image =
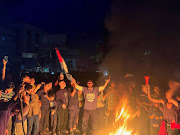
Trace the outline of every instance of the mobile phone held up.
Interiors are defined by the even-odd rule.
[[[4,59],[5,62],[8,62],[8,56],[5,56]]]

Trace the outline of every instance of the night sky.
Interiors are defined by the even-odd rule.
[[[13,23],[17,21],[23,21],[38,27],[51,34],[68,34],[70,41],[70,46],[77,48],[83,47],[86,43],[92,50],[95,46],[99,41],[103,41],[104,37],[104,26],[105,28],[104,22],[106,15],[109,11],[111,4],[110,0],[1,0],[0,7],[0,22],[5,23]]]
[[[170,31],[170,36],[177,35],[179,34],[179,26],[180,18],[179,20],[180,9],[178,6],[179,1],[160,1],[162,0],[155,1],[149,0],[145,1],[141,0],[136,1],[132,0],[113,0],[115,1],[119,1],[115,8],[111,3],[117,3],[110,0],[0,0],[0,22],[9,24],[18,21],[23,21],[38,27],[51,34],[68,34],[70,41],[68,46],[75,48],[82,48],[90,50],[93,50],[98,43],[103,43],[104,39],[105,31],[106,33],[105,27],[111,32],[111,28],[107,24],[108,20],[106,19],[117,13],[112,12],[119,12],[113,21],[113,26],[119,25],[120,29],[123,29],[128,26],[130,28],[125,30],[128,31],[131,29],[128,25],[123,25],[126,24],[141,24],[141,26],[136,27],[137,31],[141,29],[146,29],[148,32],[153,30],[151,30],[153,26],[154,34],[162,35]],[[115,20],[122,19],[123,24],[115,24],[120,22]],[[130,15],[137,12],[137,15]],[[137,19],[133,18],[135,17],[140,17]],[[143,27],[143,23],[145,24]]]

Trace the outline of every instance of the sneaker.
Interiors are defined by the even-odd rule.
[[[68,134],[70,132],[67,130],[63,130],[62,133]]]
[[[80,133],[79,132],[81,131],[77,128],[73,128],[74,132]]]
[[[74,130],[70,131],[70,135],[74,135],[74,131],[72,131]]]

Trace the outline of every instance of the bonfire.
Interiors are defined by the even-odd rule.
[[[118,105],[117,109],[116,110],[116,116],[113,126],[114,124],[114,128],[112,132],[111,131],[109,135],[138,135],[136,134],[132,134],[133,130],[134,129],[129,129],[128,126],[128,121],[133,118],[133,115],[129,113],[132,111],[130,111],[130,107],[128,105],[128,99],[124,97]]]

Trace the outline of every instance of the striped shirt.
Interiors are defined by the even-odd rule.
[[[15,94],[15,92],[13,91],[9,94],[8,94],[4,92],[1,93],[0,100],[4,100],[8,102]]]

